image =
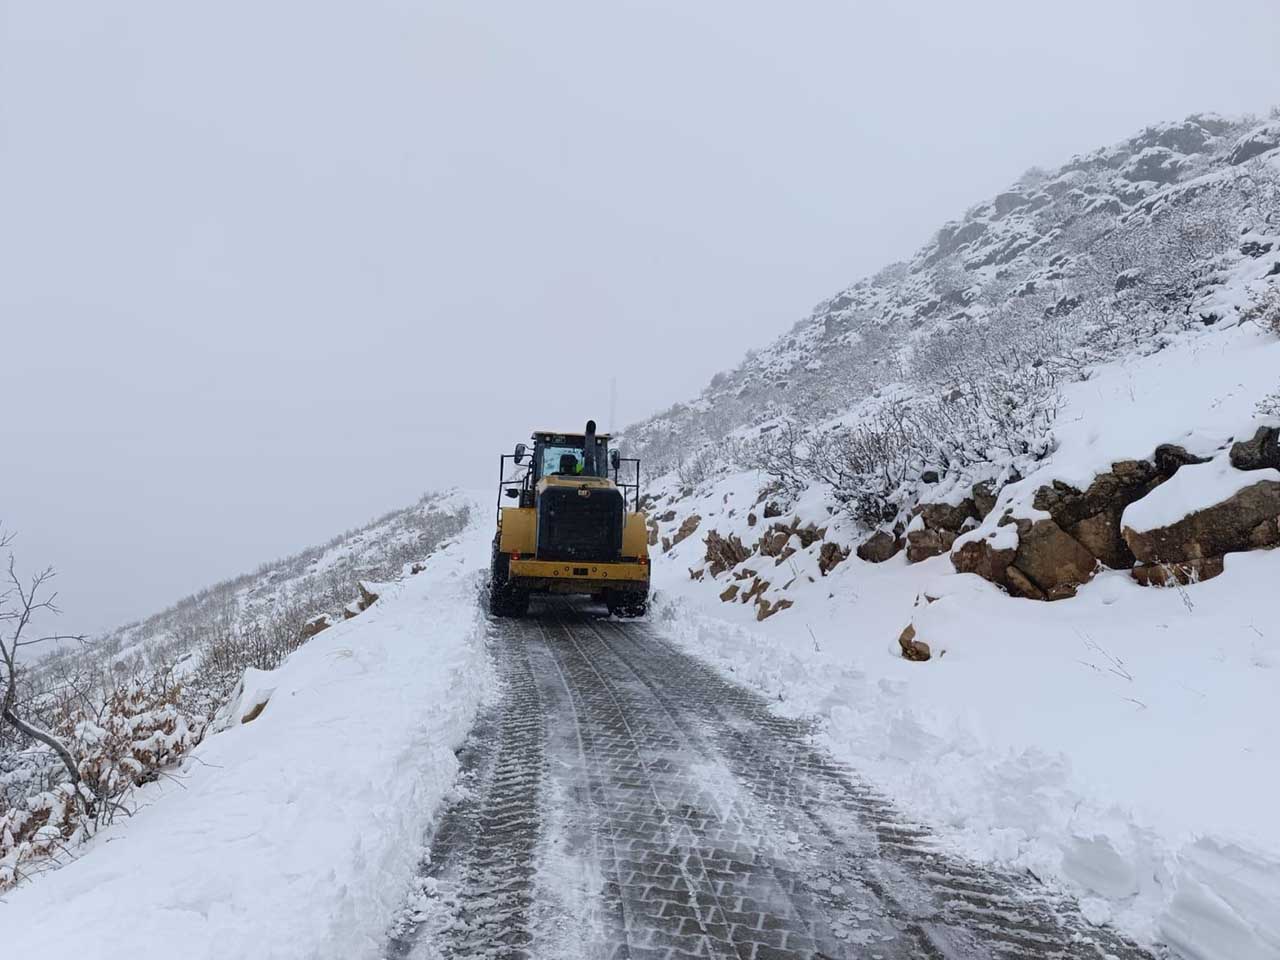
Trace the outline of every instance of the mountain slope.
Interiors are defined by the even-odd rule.
[[[1264,123],[1202,115],[1151,127],[1125,142],[1075,157],[1053,172],[1032,170],[1010,188],[946,224],[909,262],[892,264],[823,301],[787,333],[728,372],[716,376],[698,398],[627,428],[626,439],[661,474],[691,459],[699,444],[718,440],[735,429],[789,415],[813,424],[843,413],[865,399],[904,383],[935,392],[945,388],[946,372],[936,370],[938,356],[988,330],[996,341],[1016,332],[1003,346],[1020,354],[1009,359],[1076,365],[1158,345],[1163,335],[1223,319],[1234,305],[1219,303],[1224,266],[1244,256],[1271,268],[1280,255],[1272,235],[1280,230],[1280,186],[1274,161],[1280,142],[1280,119]]]
[[[778,699],[785,711],[816,718],[834,751],[965,851],[1069,888],[1097,923],[1111,923],[1186,960],[1271,960],[1279,955],[1280,837],[1271,810],[1280,750],[1259,719],[1271,715],[1280,645],[1272,595],[1280,553],[1280,423],[1280,123],[1199,116],[1150,128],[1122,143],[1074,158],[1054,172],[1037,171],[945,227],[911,259],[839,292],[767,348],[712,381],[700,397],[626,429],[626,440],[661,476],[648,487],[661,615],[680,626],[686,643]]]

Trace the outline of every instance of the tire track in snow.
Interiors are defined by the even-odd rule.
[[[891,804],[814,746],[809,725],[773,714],[766,701],[668,643],[651,623],[606,621],[559,601],[524,621],[495,621],[490,642],[504,684],[501,702],[482,717],[463,751],[463,784],[472,784],[440,819],[414,909],[392,937],[388,957],[663,958],[698,956],[758,960],[919,957],[952,960],[1037,958],[1141,960],[1149,956],[1107,930],[1087,926],[1071,900],[1033,885],[1025,878],[975,865],[939,850],[927,831],[898,817]]]

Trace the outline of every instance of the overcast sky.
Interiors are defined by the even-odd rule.
[[[921,245],[938,226],[1022,173],[1194,111],[1261,112],[1280,98],[1280,5],[1273,0],[1029,3],[690,2],[421,2],[0,0],[0,519],[18,531],[21,561],[59,565],[65,628],[95,630],[147,614],[200,587],[322,539],[445,484],[490,485],[496,457],[535,428],[608,420],[609,377],[616,375],[623,423],[693,395],[716,372],[791,325],[821,298]]]

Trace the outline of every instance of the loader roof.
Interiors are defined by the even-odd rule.
[[[532,439],[549,438],[575,439],[580,440],[585,437],[585,433],[578,431],[558,431],[536,430],[532,435]],[[604,433],[594,434],[598,440],[606,440],[610,439],[610,434]]]

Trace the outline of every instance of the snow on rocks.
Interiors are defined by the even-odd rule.
[[[1162,527],[1169,527],[1192,514],[1231,500],[1244,490],[1257,484],[1280,481],[1280,471],[1273,469],[1246,471],[1236,469],[1227,457],[1221,455],[1210,462],[1183,468],[1171,479],[1125,509],[1122,522],[1125,529],[1137,534],[1148,533]]]
[[[458,762],[453,754],[492,683],[481,639],[476,578],[487,557],[489,512],[477,506],[471,527],[452,545],[433,556],[427,572],[394,585],[377,585],[380,599],[360,617],[332,625],[289,656],[277,670],[247,675],[237,710],[242,721],[254,703],[266,702],[252,723],[237,722],[200,744],[175,780],[165,779],[144,788],[139,811],[98,836],[76,861],[6,895],[0,903],[0,935],[7,955],[69,958],[129,956],[135,960],[183,957],[338,958],[379,956],[387,925],[410,885],[432,815],[453,781]]]

